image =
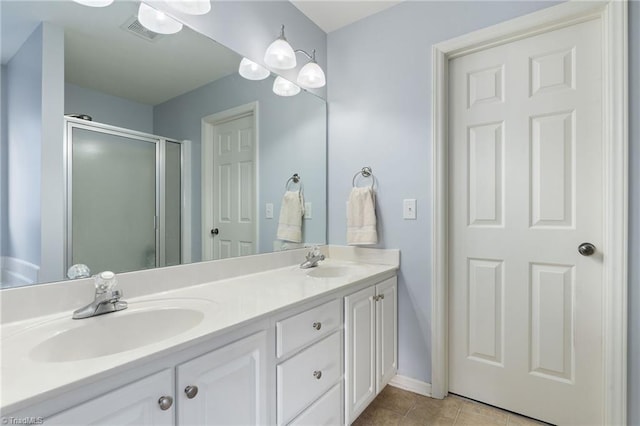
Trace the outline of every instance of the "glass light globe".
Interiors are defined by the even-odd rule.
[[[166,0],[167,4],[174,9],[182,13],[193,15],[203,15],[207,13],[211,10],[211,5],[210,0]]]
[[[94,7],[105,7],[110,5],[115,0],[73,0],[77,3],[85,6]]]
[[[143,26],[152,31],[161,34],[173,34],[178,32],[182,29],[182,25],[183,24],[168,16],[163,12],[155,9],[142,2],[141,1],[138,13],[138,20]]]
[[[270,74],[269,70],[254,62],[246,58],[243,58],[239,66],[239,74],[243,77],[249,80],[262,80],[268,77]]]
[[[325,75],[321,67],[317,63],[312,61],[303,66],[298,75],[297,79],[297,83],[303,87],[308,88],[318,88],[322,87],[326,85],[326,80]]]
[[[273,42],[267,49],[265,53],[264,60],[265,64],[273,68],[280,69],[292,69],[296,67],[296,57],[293,49],[283,36]]]
[[[300,87],[289,81],[279,76],[275,80],[273,86],[273,92],[280,96],[292,96],[296,95],[301,91]]]

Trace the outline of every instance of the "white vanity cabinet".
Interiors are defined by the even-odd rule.
[[[51,417],[46,418],[44,424],[49,425],[120,425],[152,425],[167,426],[174,425],[175,412],[173,377],[173,369],[167,369],[107,393],[99,397],[69,409]]]
[[[45,419],[46,425],[158,425],[163,426],[176,425],[261,425],[269,423],[267,377],[267,331],[260,331],[195,358],[136,381]]]
[[[176,377],[177,421],[178,425],[260,425],[268,423],[267,402],[267,333],[262,331],[177,366]]]
[[[345,297],[345,417],[346,424],[351,424],[372,401],[397,372],[397,277],[392,277],[375,285],[364,289]]]
[[[342,424],[343,335],[342,308],[342,297],[296,314],[276,322],[276,343],[278,362],[276,367],[277,399],[277,425],[314,425],[314,426]]]

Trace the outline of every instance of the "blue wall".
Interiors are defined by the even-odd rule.
[[[42,95],[42,82],[43,26],[39,25],[29,37],[20,49],[6,65],[7,95],[7,153],[10,158],[8,165],[8,183],[7,196],[8,200],[7,228],[2,233],[5,240],[6,256],[14,257],[38,265],[40,261],[41,224],[40,219],[41,169],[42,113],[41,109]]]
[[[154,133],[177,139],[188,139],[193,141],[193,188],[194,198],[192,220],[198,230],[201,222],[200,184],[201,166],[200,144],[201,136],[201,121],[204,117],[255,101],[259,102],[259,149],[259,224],[260,252],[272,252],[275,238],[280,203],[286,181],[294,173],[299,173],[303,179],[305,199],[313,204],[313,219],[304,221],[303,233],[305,241],[324,243],[326,239],[326,143],[326,105],[323,99],[303,92],[293,97],[279,97],[272,92],[273,78],[260,81],[248,81],[237,74],[233,74],[154,107]],[[192,250],[194,262],[201,259],[201,233],[194,232]],[[265,219],[264,203],[274,203],[274,219]]]
[[[4,255],[7,248],[6,235],[8,230],[7,211],[8,171],[8,153],[7,110],[7,70],[5,65],[0,65],[0,257]]]
[[[328,96],[329,104],[329,239],[331,244],[345,244],[346,223],[344,209],[353,174],[363,166],[371,166],[378,182],[379,247],[397,248],[401,249],[401,267],[399,278],[399,374],[427,382],[431,382],[431,227],[431,122],[431,45],[551,5],[545,2],[405,2],[328,35],[329,68]],[[418,220],[402,220],[403,198],[416,198]]]
[[[640,77],[640,1],[630,1],[629,6],[629,77],[630,89],[629,98],[630,146],[629,181],[630,185],[629,232],[629,309],[628,390],[628,405],[629,409],[628,424],[640,426]]]
[[[110,95],[91,89],[84,88],[70,83],[65,83],[65,114],[81,113],[90,115],[97,122],[125,128],[147,133],[153,133],[153,106]]]

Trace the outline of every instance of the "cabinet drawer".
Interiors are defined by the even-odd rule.
[[[316,399],[337,383],[342,377],[342,333],[338,331],[321,341],[315,344],[283,363],[277,366],[277,412],[278,424],[285,424]]]
[[[304,426],[333,426],[343,424],[342,419],[341,395],[342,383],[335,386],[293,421],[289,425]]]
[[[304,346],[314,340],[331,333],[341,325],[342,300],[338,299],[327,303],[280,321],[276,323],[277,345],[276,351],[278,358]]]

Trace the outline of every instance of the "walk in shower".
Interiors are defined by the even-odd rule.
[[[181,264],[182,256],[183,215],[182,208],[183,193],[182,172],[183,142],[131,130],[74,118],[65,118],[67,160],[66,225],[66,268],[79,263],[88,265],[93,273],[105,270],[122,272]]]

